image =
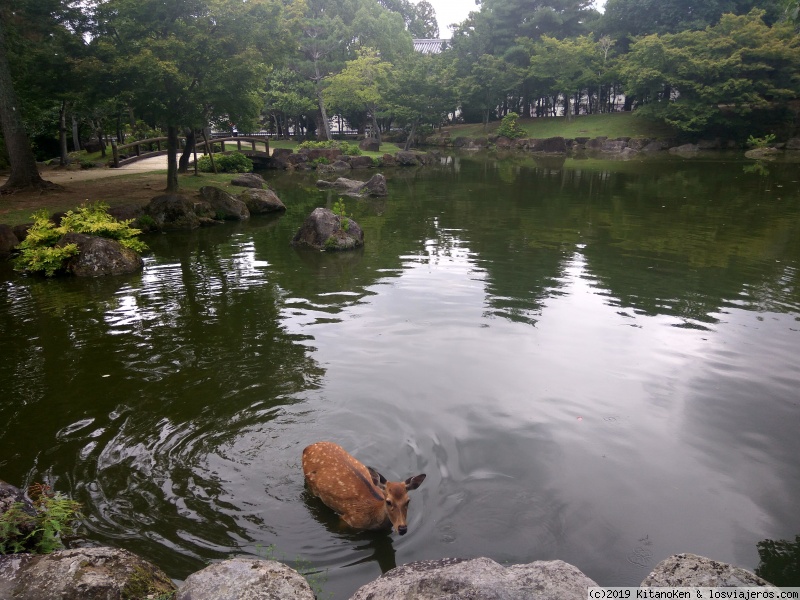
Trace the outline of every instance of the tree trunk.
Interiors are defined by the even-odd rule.
[[[178,144],[178,131],[177,127],[173,125],[168,125],[168,151],[167,155],[168,159],[167,185],[166,192],[177,192],[179,188],[178,179],[178,168],[177,164]]]
[[[404,146],[404,151],[408,151],[412,145],[419,120],[419,117],[412,122],[411,130]]]
[[[181,173],[187,173],[190,159],[195,147],[196,141],[195,130],[191,128],[187,128],[185,132],[186,141],[186,145],[180,158],[178,172]]]
[[[377,120],[375,112],[376,112],[374,108],[370,112],[372,120],[373,137],[377,140],[379,144],[382,142],[381,134],[379,126]]]
[[[23,124],[16,95],[12,85],[10,70],[5,50],[4,27],[2,19],[0,19],[0,120],[11,167],[11,173],[6,183],[0,188],[0,192],[9,192],[26,189],[56,188],[57,186],[42,179],[39,173],[29,139]]]
[[[79,123],[77,118],[73,113],[71,117],[72,121],[72,128],[73,144],[73,148],[75,152],[79,152],[81,149]]]
[[[59,142],[60,158],[59,162],[60,166],[66,166],[70,161],[68,152],[67,139],[66,113],[68,105],[66,101],[62,101],[59,113]]]

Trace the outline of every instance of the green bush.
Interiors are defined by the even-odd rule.
[[[75,212],[71,210],[66,213],[58,226],[50,220],[50,215],[46,210],[39,211],[32,216],[34,223],[28,231],[26,239],[17,247],[21,252],[15,261],[15,270],[30,272],[43,272],[47,276],[52,276],[62,268],[65,260],[79,252],[75,243],[58,248],[54,245],[66,234],[72,232],[98,236],[116,240],[122,245],[136,252],[144,252],[148,246],[135,237],[142,232],[130,226],[131,221],[118,221],[108,214],[108,205],[99,202],[82,206]]]
[[[502,120],[497,132],[498,135],[511,139],[515,139],[524,137],[526,133],[519,125],[517,121],[520,116],[514,112],[509,112]]]
[[[761,149],[769,147],[775,142],[776,136],[773,134],[769,134],[764,137],[760,138],[755,137],[751,135],[748,137],[747,144],[749,146],[757,149]]]
[[[253,161],[239,152],[234,152],[229,154],[215,154],[214,157],[215,164],[218,172],[235,173],[243,173],[252,172],[253,168]],[[212,172],[211,157],[207,154],[197,160],[198,169],[202,172]]]
[[[52,494],[46,486],[38,485],[32,488],[34,514],[26,505],[20,502],[15,503],[4,513],[0,517],[0,554],[11,554],[25,552],[45,554],[64,548],[62,538],[74,534],[75,526],[81,517],[80,504],[58,493]]]
[[[343,199],[339,198],[333,205],[332,212],[338,216],[343,230],[346,232],[349,230],[350,222],[349,216],[347,215],[345,203]]]
[[[360,156],[362,153],[357,144],[352,143],[345,141],[306,141],[299,144],[298,149],[322,149],[337,148],[341,150],[342,154],[353,156]]]

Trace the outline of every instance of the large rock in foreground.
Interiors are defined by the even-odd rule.
[[[320,250],[349,250],[364,246],[364,236],[361,227],[354,221],[348,217],[342,218],[330,210],[323,208],[317,208],[307,218],[292,240],[292,245],[299,246],[305,245]]]
[[[562,561],[539,561],[528,564],[505,567],[488,558],[469,559],[446,559],[415,562],[390,570],[378,579],[361,587],[350,600],[404,600],[411,598],[418,600],[453,600],[467,597],[471,600],[527,600],[533,598],[540,600],[586,600],[589,587],[598,585],[575,567]]]
[[[167,594],[175,590],[174,584],[160,569],[125,550],[102,547],[65,550],[46,555],[23,554],[0,556],[0,598],[23,598],[27,600],[51,600],[57,598],[67,600],[99,600],[154,597]]]
[[[321,180],[317,181],[317,187],[324,189],[334,189],[345,195],[356,197],[370,196],[377,197],[388,196],[386,180],[383,174],[376,174],[370,180],[366,182],[344,178],[341,177],[332,182]]]
[[[239,558],[234,558],[214,564],[189,576],[179,589],[176,600],[248,600],[252,599],[267,600],[314,600],[315,596],[309,585],[301,575],[287,566],[275,561]]]
[[[57,242],[56,247],[62,247],[68,244],[76,244],[79,250],[78,254],[68,259],[64,265],[67,272],[80,277],[92,277],[127,274],[140,271],[143,267],[143,260],[137,253],[114,240],[95,236],[77,233],[68,233]]]
[[[739,567],[734,566],[689,553],[682,553],[670,557],[660,562],[641,584],[642,587],[772,587],[774,586],[751,572]]]

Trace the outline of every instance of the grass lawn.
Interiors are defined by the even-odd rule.
[[[566,138],[606,136],[611,139],[619,137],[632,137],[663,138],[674,137],[675,133],[671,128],[636,116],[631,113],[610,113],[597,115],[583,115],[574,117],[568,121],[565,117],[551,117],[524,119],[519,119],[518,124],[527,132],[525,137],[536,138],[546,138],[560,136]],[[460,137],[481,137],[495,132],[500,125],[500,121],[490,122],[485,131],[482,124],[455,125],[444,129],[450,131],[451,138]]]

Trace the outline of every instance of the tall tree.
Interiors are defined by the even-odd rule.
[[[59,94],[70,85],[67,51],[68,41],[77,39],[76,22],[81,15],[74,2],[67,0],[18,0],[13,7],[7,2],[0,4],[0,118],[12,173],[2,191],[54,187],[40,177],[26,127],[26,119],[49,103],[51,108],[55,105],[63,105],[65,97]]]
[[[699,30],[717,24],[724,13],[745,14],[754,8],[765,9],[765,22],[774,23],[780,16],[780,0],[704,0],[700,2],[693,0],[607,0],[601,26],[604,32],[624,40],[629,36],[632,37],[651,34],[675,33],[686,30]]]
[[[344,69],[339,73],[330,78],[325,93],[326,98],[331,105],[344,112],[354,108],[364,110],[368,113],[372,126],[372,136],[381,142],[381,135],[377,120],[379,111],[389,108],[387,93],[389,86],[389,75],[392,69],[392,65],[381,58],[376,50],[369,48],[363,48],[356,59],[348,61]]]
[[[531,61],[530,75],[541,83],[543,88],[555,96],[560,95],[564,101],[564,114],[569,120],[575,112],[571,106],[571,98],[589,89],[591,85],[597,83],[597,74],[599,69],[600,47],[588,36],[560,40],[544,35],[536,46]]]
[[[404,149],[408,150],[414,142],[417,129],[421,124],[440,126],[450,112],[455,112],[457,105],[455,74],[452,63],[442,54],[434,54],[430,55],[414,53],[396,67],[392,74],[389,91],[392,114],[398,124],[409,128],[409,133]]]
[[[720,126],[729,129],[739,119],[745,126],[753,127],[753,117],[761,113],[780,114],[789,101],[800,96],[800,39],[790,25],[780,24],[769,27],[762,19],[764,11],[754,9],[746,16],[724,15],[718,25],[699,31],[684,31],[676,34],[650,35],[636,40],[623,60],[620,73],[627,94],[633,94],[645,104],[639,112],[658,119],[689,133],[703,133]]]
[[[255,123],[263,104],[262,91],[268,71],[266,60],[280,57],[287,36],[282,33],[282,3],[278,0],[107,0],[98,9],[98,36],[95,41],[118,92],[124,94],[139,111],[153,115],[167,129],[168,145],[167,191],[178,190],[178,132],[184,128],[204,128],[211,122],[236,124],[241,129],[247,129]]]

